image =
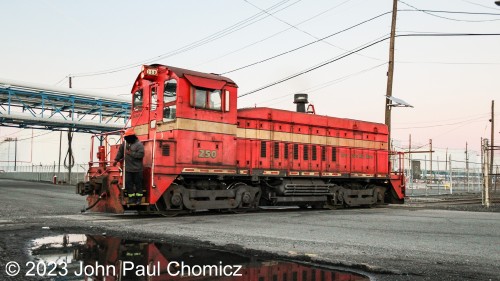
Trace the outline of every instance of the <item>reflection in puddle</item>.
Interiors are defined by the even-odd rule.
[[[57,268],[45,276],[55,276],[57,280],[87,280],[115,281],[124,280],[212,280],[299,281],[370,280],[368,277],[344,271],[335,271],[287,261],[273,260],[268,260],[255,256],[247,256],[215,249],[198,249],[194,247],[164,243],[156,243],[127,240],[117,237],[71,234],[41,238],[33,241],[32,255],[38,261],[48,265],[49,273],[51,264],[58,264]]]

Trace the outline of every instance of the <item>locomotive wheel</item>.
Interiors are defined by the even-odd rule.
[[[258,202],[260,199],[260,192],[256,193],[254,198],[252,198],[252,195],[246,187],[248,187],[249,186],[244,183],[240,182],[236,182],[229,185],[227,189],[241,189],[242,191],[238,191],[239,195],[241,199],[239,205],[234,209],[229,209],[232,210],[247,210],[252,208],[253,207],[257,208],[258,206]]]

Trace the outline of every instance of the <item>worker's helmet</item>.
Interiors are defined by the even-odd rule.
[[[135,132],[133,128],[129,128],[125,131],[124,136],[124,137],[129,136],[135,135]]]

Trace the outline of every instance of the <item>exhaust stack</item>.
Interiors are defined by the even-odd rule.
[[[308,102],[308,94],[299,93],[294,95],[294,102],[297,106],[296,107],[296,111],[305,113],[306,112],[306,108],[305,106]]]

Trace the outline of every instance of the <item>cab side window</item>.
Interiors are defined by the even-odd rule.
[[[156,86],[151,88],[151,99],[150,110],[153,111],[157,109],[158,105],[158,97],[157,88]]]
[[[164,81],[163,100],[163,112],[162,110],[163,119],[162,117],[163,122],[167,122],[172,121],[176,119],[176,107],[175,103],[172,103],[176,100],[177,94],[177,82],[174,78],[169,80]]]
[[[143,103],[143,93],[142,89],[137,91],[136,91],[133,96],[133,107],[134,111],[137,111],[142,109]]]
[[[191,97],[191,105],[196,108],[206,109],[213,110],[222,111],[222,100],[221,91],[219,90],[208,89],[193,87]]]
[[[206,90],[199,89],[195,89],[195,94],[194,92],[195,98],[195,102],[194,106],[197,108],[206,108],[206,103],[207,97],[206,99],[207,94]]]

